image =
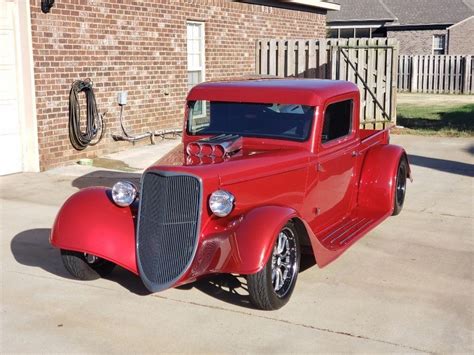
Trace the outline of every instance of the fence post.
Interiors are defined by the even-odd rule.
[[[464,58],[463,72],[463,82],[462,93],[465,94],[469,94],[469,81],[471,65],[471,55],[466,55]]]
[[[327,40],[325,39],[319,39],[318,44],[319,42],[318,51],[318,72],[317,77],[321,79],[327,79],[329,70],[328,69],[328,57]]]
[[[285,75],[285,67],[286,69],[288,64],[286,61],[285,51],[286,47],[286,41],[284,40],[279,40],[278,43],[278,76],[280,77],[284,77]]]
[[[255,67],[256,73],[257,75],[261,74],[260,71],[260,52],[261,40],[257,40],[256,42],[255,55]]]
[[[415,55],[412,57],[412,61],[411,66],[412,64],[411,71],[411,85],[410,92],[415,92],[415,94],[418,90],[418,57],[419,56]]]
[[[390,113],[393,124],[397,125],[397,85],[398,69],[397,65],[392,64],[392,73],[390,93],[391,98],[390,107]],[[399,52],[399,44],[398,40],[393,39],[389,39],[388,44],[393,46],[392,55],[392,63],[398,62]]]

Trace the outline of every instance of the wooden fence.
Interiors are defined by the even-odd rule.
[[[461,94],[474,94],[474,61],[471,55],[400,55],[398,61],[398,92],[438,93]]]
[[[266,75],[282,77],[293,77],[349,80],[357,84],[361,94],[361,124],[367,128],[380,128],[396,121],[396,100],[398,40],[382,38],[376,39],[366,39],[322,39],[300,40],[278,40],[272,39],[258,40],[256,48],[256,74],[261,75]]]

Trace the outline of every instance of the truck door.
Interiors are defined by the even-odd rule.
[[[353,100],[345,100],[328,104],[323,112],[320,131],[319,142],[315,142],[317,152],[311,164],[307,194],[307,201],[311,206],[313,213],[310,222],[313,231],[318,231],[324,228],[337,223],[349,214],[352,209],[352,204],[355,188],[357,153],[359,142],[357,135],[358,130],[356,126],[353,107]]]

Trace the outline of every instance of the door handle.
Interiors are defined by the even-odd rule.
[[[360,153],[356,151],[352,151],[351,155],[353,156],[351,157],[356,157],[360,155]]]

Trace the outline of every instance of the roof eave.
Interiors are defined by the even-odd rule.
[[[449,30],[457,26],[474,18],[474,14],[473,16],[468,17],[463,20],[456,23],[447,28]]]
[[[416,24],[407,24],[391,23],[393,24],[388,24],[384,26],[386,28],[391,30],[400,29],[400,30],[405,29],[427,29],[431,28],[436,29],[444,29],[454,24],[452,23],[438,23]]]
[[[369,22],[392,22],[396,20],[392,18],[378,18],[376,19],[350,19],[336,20],[338,19],[332,20],[327,20],[327,24],[335,25],[340,24],[351,22],[358,22],[362,23]]]
[[[282,0],[282,2],[284,2],[297,5],[303,5],[305,6],[318,8],[326,10],[339,11],[340,9],[340,5],[336,3],[324,1],[322,0]]]

